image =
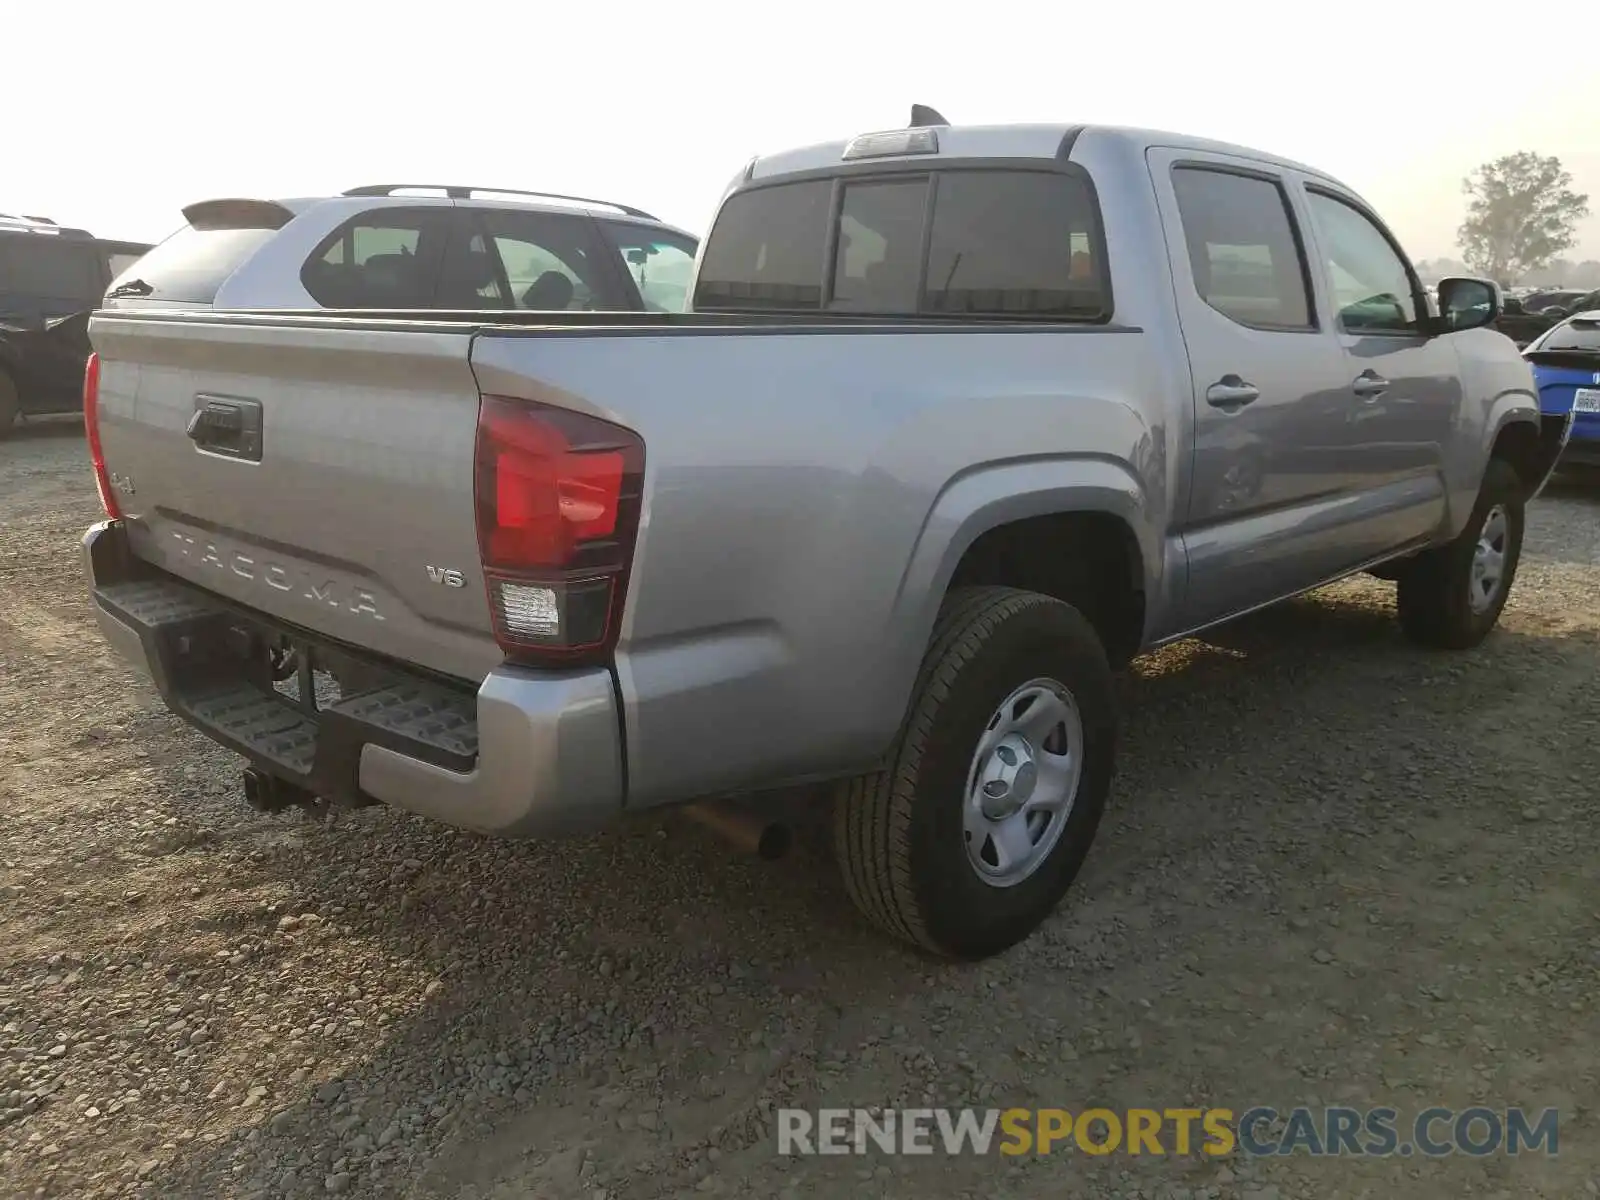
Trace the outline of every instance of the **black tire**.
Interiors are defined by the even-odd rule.
[[[20,410],[20,400],[18,390],[13,377],[6,371],[0,368],[0,441],[11,433]]]
[[[997,587],[955,589],[945,601],[920,672],[907,719],[885,770],[843,782],[835,798],[834,846],[849,894],[863,913],[886,932],[940,955],[971,960],[999,953],[1027,936],[1056,907],[1080,869],[1098,827],[1113,777],[1116,733],[1111,671],[1103,646],[1089,622],[1073,607],[1042,594]],[[1076,796],[1056,843],[1029,876],[1005,888],[986,883],[969,860],[962,821],[967,779],[979,739],[998,708],[1016,688],[1040,677],[1063,684],[1076,704],[1083,731],[1083,760]]]
[[[1468,649],[1481,643],[1497,622],[1513,586],[1524,535],[1526,489],[1516,471],[1504,460],[1490,459],[1474,510],[1461,534],[1450,543],[1421,554],[1399,578],[1397,592],[1398,615],[1404,633],[1410,640],[1433,649]],[[1485,607],[1475,610],[1471,603],[1475,551],[1487,518],[1498,506],[1506,517],[1501,577],[1497,592]]]

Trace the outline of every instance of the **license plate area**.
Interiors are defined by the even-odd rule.
[[[1600,389],[1590,388],[1579,388],[1574,392],[1573,413],[1600,414]]]

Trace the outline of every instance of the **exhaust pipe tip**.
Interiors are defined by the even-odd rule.
[[[788,825],[778,822],[771,822],[761,831],[756,844],[756,855],[764,861],[776,861],[786,856],[792,845],[793,837]]]
[[[786,823],[774,820],[735,802],[703,802],[686,805],[680,810],[686,817],[719,836],[739,850],[765,861],[776,861],[788,854],[793,842],[792,832]]]

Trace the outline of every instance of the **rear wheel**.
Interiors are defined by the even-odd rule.
[[[20,399],[15,381],[8,372],[0,369],[0,439],[4,438],[13,430],[20,408]]]
[[[1399,578],[1397,592],[1398,615],[1404,632],[1414,642],[1436,648],[1465,649],[1478,645],[1495,625],[1508,598],[1520,558],[1525,518],[1525,492],[1521,479],[1508,463],[1493,458],[1488,465],[1478,499],[1464,531],[1452,542],[1420,555]]]
[[[1115,733],[1110,666],[1096,633],[1079,611],[1045,595],[1005,588],[956,589],[946,601],[921,670],[909,715],[886,770],[842,784],[834,815],[835,847],[850,895],[865,914],[885,931],[942,955],[972,959],[998,953],[1025,937],[1055,908],[1081,867],[1100,820],[1113,773]]]

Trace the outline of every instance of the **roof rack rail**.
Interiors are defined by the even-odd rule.
[[[73,237],[91,237],[87,230],[61,226],[53,218],[23,214],[12,214],[0,212],[0,224],[14,231],[55,234]]]
[[[348,197],[371,197],[390,196],[402,190],[425,190],[442,191],[450,199],[471,199],[475,194],[486,193],[565,201],[592,206],[611,208],[630,216],[653,221],[660,220],[652,214],[632,206],[601,200],[558,193],[505,188],[417,183],[395,183],[367,185],[347,190],[342,194]]]

